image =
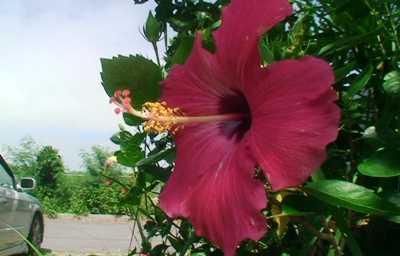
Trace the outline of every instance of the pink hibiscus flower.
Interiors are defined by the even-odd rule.
[[[118,93],[116,102],[125,110],[151,120],[149,126],[164,123],[167,129],[173,129],[177,152],[175,167],[159,198],[161,207],[170,217],[185,216],[191,221],[198,235],[207,237],[224,251],[225,255],[234,255],[238,243],[246,238],[257,240],[267,231],[266,219],[260,211],[268,205],[264,183],[254,178],[256,166],[260,168],[274,191],[289,187],[301,185],[326,158],[325,146],[336,138],[340,110],[334,103],[337,94],[331,87],[334,81],[334,76],[329,64],[322,60],[310,56],[295,60],[284,60],[261,67],[258,45],[261,35],[292,12],[292,6],[285,0],[232,0],[231,4],[222,10],[222,24],[213,34],[216,47],[216,53],[210,53],[201,46],[202,37],[197,33],[193,51],[184,65],[174,65],[166,80],[161,83],[162,93],[161,102],[177,109],[156,112],[148,105],[144,114],[132,109],[127,92]],[[184,122],[184,129],[176,123]]]
[[[285,0],[233,0],[222,12],[222,23],[218,30],[213,33],[216,47],[215,55],[209,52],[201,46],[201,36],[197,34],[192,53],[184,65],[175,65],[162,85],[162,95],[161,100],[167,102],[169,106],[177,107],[188,116],[219,115],[233,113],[243,113],[242,119],[230,121],[187,124],[174,135],[177,151],[175,168],[160,197],[160,207],[164,209],[169,216],[184,216],[190,219],[198,235],[207,237],[221,248],[226,255],[233,255],[238,243],[245,238],[258,239],[267,231],[266,219],[260,212],[266,205],[266,192],[262,182],[253,178],[256,166],[260,167],[274,190],[301,185],[309,176],[326,159],[325,146],[336,138],[340,113],[339,108],[332,102],[337,98],[336,93],[331,87],[334,81],[334,76],[328,63],[312,57],[304,57],[299,60],[284,60],[261,68],[258,44],[261,35],[292,12],[292,6]]]

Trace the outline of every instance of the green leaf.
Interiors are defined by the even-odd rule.
[[[376,36],[377,30],[376,28],[375,30],[371,31],[371,32],[360,35],[356,35],[344,38],[341,38],[321,48],[321,49],[318,54],[318,55],[322,55],[331,53],[335,51],[344,51],[354,47],[363,42],[367,41],[367,40]]]
[[[171,65],[174,64],[183,64],[187,61],[186,60],[190,54],[191,53],[194,41],[194,37],[188,36],[182,38],[182,41],[176,51],[172,57],[171,61]]]
[[[135,167],[137,162],[143,159],[145,155],[144,154],[144,153],[140,147],[141,142],[143,141],[144,135],[145,134],[136,134],[128,140],[121,140],[120,146],[121,150],[116,153],[117,161],[121,164],[128,167]]]
[[[129,57],[119,55],[118,57],[114,57],[110,59],[101,58],[102,71],[101,74],[102,84],[107,94],[111,97],[118,90],[128,89],[131,93],[132,104],[136,109],[140,109],[145,102],[150,101],[154,101],[159,97],[160,91],[159,83],[162,79],[162,73],[159,67],[153,62],[139,55],[134,56],[130,55]]]
[[[374,153],[368,158],[366,159],[358,165],[358,170],[363,174],[367,176],[376,177],[391,177],[400,175],[400,152],[396,150],[390,149],[384,149]]]
[[[353,210],[358,212],[376,214],[400,214],[400,209],[393,204],[381,198],[372,191],[361,186],[348,182],[337,180],[322,180],[316,182],[310,183],[301,189],[308,194],[330,204],[336,205]]]
[[[121,143],[121,142],[130,140],[133,137],[131,133],[127,131],[120,131],[113,135],[110,139],[112,142],[118,145],[122,144]]]
[[[269,49],[266,42],[262,41],[260,41],[259,48],[261,58],[263,63],[265,63],[269,64],[275,62],[274,56]]]
[[[347,92],[347,94],[350,98],[352,97],[360,91],[368,82],[371,77],[373,69],[371,65],[367,65],[363,70],[354,80],[351,84]]]
[[[140,168],[146,173],[152,176],[153,178],[153,179],[165,182],[167,181],[171,173],[171,171],[158,166],[152,165],[142,165]]]
[[[384,78],[385,82],[383,84],[383,88],[388,94],[390,96],[393,98],[399,97],[400,95],[400,72],[398,71],[393,71],[388,73],[387,73]]]
[[[377,148],[396,148],[399,144],[400,140],[400,136],[394,131],[386,125],[384,124],[380,124],[380,125],[368,127],[364,132],[363,135],[363,139],[369,144]]]
[[[148,164],[155,163],[164,159],[172,155],[175,155],[175,148],[170,148],[163,151],[157,153],[153,155],[148,157],[141,160],[136,163],[136,166],[139,166]]]
[[[355,64],[355,62],[350,62],[352,63],[348,63],[344,66],[340,68],[335,70],[335,78],[336,82],[340,81],[341,80],[347,76],[353,69]]]
[[[398,206],[396,207],[400,207],[400,193],[396,191],[382,191],[382,192],[378,194],[383,198],[396,205]],[[388,215],[390,216],[385,216],[385,218],[392,222],[399,223],[400,225],[400,215]]]
[[[117,151],[115,155],[116,155],[118,163],[128,167],[135,167],[136,162],[143,158],[144,156],[138,147],[136,151],[130,150],[129,152]]]
[[[185,245],[180,242],[180,241],[169,235],[168,238],[168,239],[172,246],[176,251],[180,251],[183,247]]]
[[[319,213],[319,214],[328,212],[328,209],[327,204],[313,197],[298,195],[292,194],[294,195],[288,195],[284,197],[282,202],[281,209],[282,207],[282,212],[287,215],[302,215]]]
[[[126,112],[123,113],[123,118],[125,123],[130,126],[137,126],[143,123],[145,121],[141,118],[133,115],[133,114]]]

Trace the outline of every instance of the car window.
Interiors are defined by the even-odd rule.
[[[0,186],[10,188],[14,187],[13,186],[13,180],[12,178],[7,172],[3,166],[3,165],[0,164]]]

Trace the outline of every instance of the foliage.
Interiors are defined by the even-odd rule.
[[[329,157],[304,186],[285,190],[270,195],[270,206],[264,211],[271,230],[257,242],[246,240],[241,243],[236,255],[376,255],[380,254],[395,255],[400,249],[396,239],[400,213],[399,153],[400,147],[400,108],[398,103],[400,88],[400,45],[399,28],[400,14],[399,3],[395,1],[355,0],[292,0],[295,12],[283,22],[271,29],[260,42],[260,54],[264,65],[286,58],[298,58],[303,55],[319,56],[332,64],[336,76],[335,87],[339,96],[338,104],[342,112],[339,137],[327,147]],[[144,133],[139,120],[125,114],[124,119],[130,130],[123,128],[110,139],[121,147],[115,154],[119,163],[135,169],[133,182],[121,202],[133,210],[143,242],[140,252],[152,255],[221,255],[219,249],[203,238],[197,236],[186,219],[171,219],[157,206],[156,197],[173,168],[174,144],[170,134],[153,135]],[[173,28],[176,33],[166,51],[164,71],[168,72],[173,63],[184,63],[191,50],[195,31],[199,31],[204,37],[203,45],[210,51],[214,50],[211,31],[220,25],[220,7],[229,1],[156,1],[155,18],[160,22]],[[135,81],[126,88],[117,89],[134,89],[140,93],[140,98],[147,97],[152,98],[159,93],[158,83],[162,78],[159,70],[142,57],[119,57],[103,61],[103,86],[110,96],[119,84],[107,77],[117,77],[121,81],[128,81],[135,75]],[[158,236],[162,238],[162,243],[150,243],[150,239]],[[146,223],[142,225],[140,216],[146,216]],[[141,4],[146,1],[134,1]],[[167,34],[163,33],[167,43]]]
[[[37,156],[37,178],[38,184],[40,187],[39,193],[40,192],[42,198],[47,196],[54,197],[54,193],[58,190],[58,186],[61,176],[64,172],[64,167],[61,158],[58,154],[58,150],[53,149],[51,146],[44,146],[39,152]]]
[[[51,146],[45,146],[41,147],[37,145],[33,138],[26,136],[21,141],[20,145],[14,148],[9,146],[4,146],[7,153],[7,160],[11,160],[11,166],[17,177],[31,177],[37,179],[37,189],[28,192],[38,198],[42,204],[46,215],[55,217],[58,213],[70,213],[78,215],[97,214],[126,214],[130,211],[126,204],[119,203],[124,196],[122,189],[129,187],[132,174],[128,172],[119,165],[112,165],[107,168],[107,173],[103,173],[106,160],[113,154],[109,149],[98,146],[93,146],[89,152],[82,150],[80,154],[85,171],[66,172],[61,157],[56,149]],[[127,179],[126,184],[112,181],[121,178]]]
[[[37,168],[36,157],[39,152],[40,148],[36,143],[33,138],[27,135],[21,139],[19,145],[15,147],[4,145],[3,146],[8,162],[12,168],[16,176],[21,177],[36,177],[36,170]]]

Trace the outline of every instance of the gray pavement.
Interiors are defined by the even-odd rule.
[[[44,240],[42,247],[46,253],[51,251],[54,255],[127,255],[129,251],[138,246],[140,242],[140,237],[137,232],[132,232],[134,221],[129,220],[126,216],[118,218],[107,215],[91,215],[87,217],[76,218],[72,215],[65,214],[59,215],[57,219],[45,219],[45,229]],[[131,238],[132,243],[130,248]]]

